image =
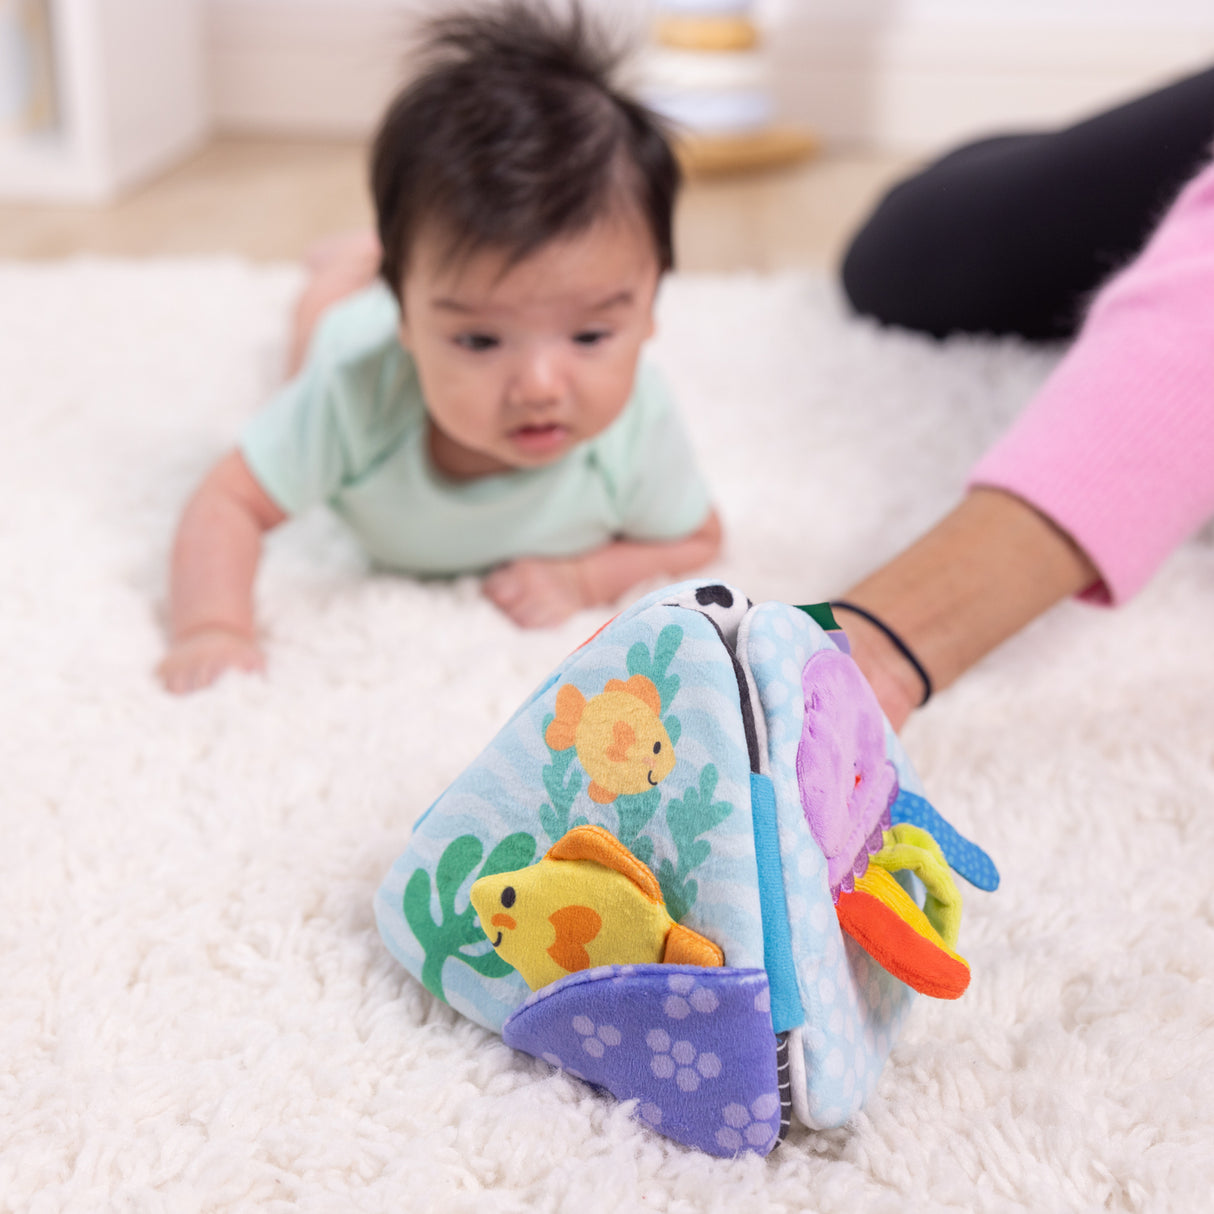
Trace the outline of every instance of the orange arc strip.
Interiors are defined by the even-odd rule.
[[[927,932],[919,931],[904,915],[905,908],[894,907],[880,895],[865,889],[859,880],[853,892],[840,894],[836,907],[841,927],[888,971],[922,994],[941,999],[957,999],[967,988],[971,977],[968,963],[946,946],[914,902],[898,887],[906,903],[916,912]]]

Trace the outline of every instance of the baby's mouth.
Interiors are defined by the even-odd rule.
[[[564,445],[568,434],[567,427],[557,422],[529,424],[517,427],[509,432],[509,437],[514,444],[531,453],[542,454],[555,450]]]

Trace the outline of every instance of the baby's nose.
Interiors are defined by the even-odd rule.
[[[529,352],[521,359],[514,376],[513,395],[518,402],[531,405],[555,403],[561,395],[563,378],[559,357],[549,351],[538,349]]]

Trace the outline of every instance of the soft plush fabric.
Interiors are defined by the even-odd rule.
[[[998,894],[966,893],[959,946],[974,976],[956,1003],[916,998],[868,1105],[846,1128],[816,1134],[797,1127],[767,1159],[716,1160],[650,1133],[618,1102],[525,1057],[434,999],[390,958],[374,926],[372,896],[419,814],[453,781],[545,675],[609,613],[589,612],[552,633],[520,633],[478,596],[473,580],[424,585],[367,571],[339,524],[318,514],[271,537],[260,589],[271,671],[182,701],[166,698],[150,675],[161,649],[167,545],[184,496],[275,382],[295,271],[205,262],[0,268],[0,561],[2,848],[0,879],[0,1208],[39,1211],[617,1211],[1198,1210],[1206,1204],[1214,1175],[1214,890],[1199,860],[1214,847],[1214,552],[1209,531],[1177,552],[1133,602],[1115,612],[1067,602],[913,717],[902,738],[935,806],[999,863]],[[681,401],[729,534],[716,573],[755,595],[800,603],[829,598],[949,506],[968,468],[1044,378],[1057,353],[971,339],[935,344],[846,319],[830,283],[791,277],[672,280],[664,290],[655,353]]]
[[[537,992],[505,1024],[502,1038],[511,1045],[634,1104],[637,1116],[665,1136],[726,1159],[746,1150],[766,1155],[781,1130],[781,1101],[777,1041],[771,1031],[769,986],[765,971],[650,965],[595,968],[572,974]]]
[[[894,855],[894,820],[900,787],[922,802],[920,781],[838,631],[826,632],[800,608],[770,600],[752,605],[742,590],[711,579],[662,587],[627,607],[554,670],[420,820],[376,896],[376,916],[387,947],[429,991],[506,1039],[526,995],[591,967],[612,969],[596,1000],[613,1031],[664,1015],[647,971],[656,963],[724,967],[708,980],[719,990],[763,967],[766,1020],[759,1029],[768,1053],[776,1036],[789,1074],[782,1117],[818,1130],[842,1126],[871,1095],[915,991],[955,999],[969,983],[969,970],[891,873],[871,866],[916,867]],[[736,1103],[735,1084],[753,1070],[754,1000],[748,996],[714,1019],[717,1067],[693,1099],[704,1107],[653,1123],[661,1129],[698,1127],[677,1137],[715,1155],[771,1146],[719,1135],[721,1110]],[[634,1084],[647,1056],[643,1033],[633,1031],[604,1059],[594,1082],[624,1098],[652,1096]],[[961,901],[939,848],[934,874],[919,865],[934,916],[940,903]],[[877,899],[861,893],[861,878],[888,882]],[[529,1053],[566,1058],[539,1035]],[[555,1035],[556,1013],[543,1030]]]
[[[569,556],[600,545],[619,533],[647,541],[686,537],[704,522],[712,506],[679,413],[657,369],[642,362],[628,406],[603,433],[571,450],[565,458],[542,467],[457,483],[437,471],[430,457],[423,397],[414,360],[399,344],[399,307],[385,286],[377,284],[332,307],[320,323],[304,368],[249,419],[240,436],[241,453],[261,485],[292,516],[326,501],[345,520],[367,554],[386,568],[424,575],[477,573],[519,555]]]

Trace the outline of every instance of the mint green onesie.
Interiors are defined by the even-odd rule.
[[[568,556],[586,552],[618,537],[655,541],[681,538],[699,528],[710,511],[710,500],[679,418],[655,369],[641,364],[629,403],[612,425],[553,464],[460,482],[447,480],[431,465],[426,438],[426,412],[413,360],[398,342],[398,307],[389,292],[378,284],[331,308],[319,326],[305,368],[247,423],[239,446],[252,473],[273,500],[290,515],[325,501],[346,521],[376,563],[416,575],[447,575],[482,571],[520,556]]]

